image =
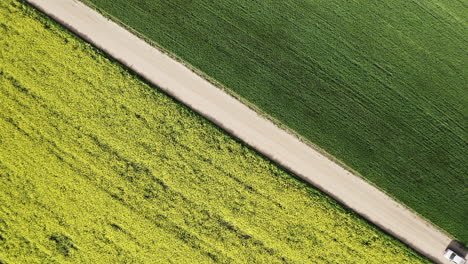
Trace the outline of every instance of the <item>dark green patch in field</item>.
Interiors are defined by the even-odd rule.
[[[56,243],[56,246],[59,253],[65,256],[69,256],[71,254],[72,250],[77,250],[77,248],[74,244],[72,239],[66,235],[58,233],[55,233],[50,236],[50,240]]]

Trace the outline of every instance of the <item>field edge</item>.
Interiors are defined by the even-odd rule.
[[[183,59],[142,34],[128,25],[124,23],[117,18],[103,10],[87,0],[78,0],[99,13],[108,19],[122,27],[161,52],[178,62],[182,64],[187,68],[213,85],[242,103],[262,117],[270,121],[276,126],[294,137],[311,148],[317,151],[331,161],[338,165],[345,170],[360,178],[400,204],[433,226],[439,231],[454,240],[459,239],[437,225],[429,219],[425,217],[413,209],[396,197],[387,192],[339,159],[332,155],[309,140],[297,133],[294,129],[290,128],[255,105],[232,90],[228,88],[212,77]],[[276,165],[283,168],[296,177],[309,184],[330,196],[342,205],[348,208],[343,202],[339,201],[332,195],[311,183],[310,183],[283,166],[272,160]],[[245,144],[242,140],[220,127],[224,131]],[[265,157],[265,155],[254,149],[255,151]],[[369,222],[370,222],[367,218],[359,214],[358,214]],[[139,74],[129,69],[137,75],[142,78]],[[183,103],[176,99],[179,103]],[[354,213],[358,213],[351,209]],[[272,158],[266,157],[270,160]]]

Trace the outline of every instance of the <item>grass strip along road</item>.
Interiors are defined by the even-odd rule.
[[[460,240],[468,243],[468,229],[466,225],[468,202],[466,108],[468,101],[466,90],[467,78],[467,11],[462,1],[411,1],[405,0],[383,1],[301,0],[269,1],[190,0],[85,0],[99,10],[121,21],[161,47],[178,56],[271,116],[338,159],[393,196]]]
[[[184,106],[140,80],[121,66],[21,1],[0,0],[0,114],[0,263],[311,263],[372,263],[376,258],[382,263],[429,263],[400,242],[385,234],[323,194],[296,179]]]

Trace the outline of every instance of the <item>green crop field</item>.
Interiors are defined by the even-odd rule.
[[[173,99],[146,84],[119,65],[27,5],[14,0],[0,1],[0,127],[0,263],[14,264],[19,263],[373,263],[377,259],[382,263],[429,263],[400,242],[387,235],[318,191],[293,177]]]
[[[468,81],[467,22],[466,1],[454,0],[450,1],[434,0],[423,1],[403,0],[380,1],[305,0],[263,1],[241,0],[196,0],[85,0],[93,7],[127,25],[159,46],[187,62],[284,125],[295,131],[434,223],[464,242],[468,242],[466,219],[468,204],[468,162],[466,122],[468,100],[467,85]]]

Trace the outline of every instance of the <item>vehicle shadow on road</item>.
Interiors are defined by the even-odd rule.
[[[460,256],[464,258],[468,255],[468,248],[463,245],[464,244],[456,240],[452,240],[448,246],[446,247],[452,250]]]

